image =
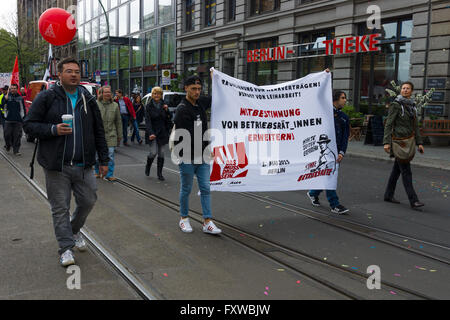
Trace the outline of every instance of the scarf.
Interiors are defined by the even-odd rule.
[[[402,107],[402,117],[405,113],[406,110],[407,115],[412,119],[416,117],[417,115],[417,110],[414,99],[409,99],[402,97],[404,96],[399,95],[395,100],[395,102],[398,102]]]

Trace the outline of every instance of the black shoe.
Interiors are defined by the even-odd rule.
[[[164,181],[165,179],[162,175],[162,171],[164,163],[164,158],[162,158],[158,157],[157,162],[157,174],[158,178],[160,181]]]
[[[10,147],[4,146],[4,148],[8,153],[10,151]]]
[[[152,158],[148,157],[147,158],[147,163],[145,169],[145,175],[148,176],[149,176],[151,167],[152,165],[152,163],[155,157]]]
[[[331,212],[338,214],[343,214],[348,212],[350,210],[341,205],[339,205],[331,209]]]
[[[399,201],[393,197],[391,198],[385,198],[384,201],[393,203],[398,204],[400,204],[400,201]]]
[[[411,206],[414,210],[414,208],[419,208],[424,206],[424,204],[418,201],[417,201],[413,203],[412,202]]]
[[[307,193],[308,198],[310,199],[313,206],[318,207],[320,206],[319,198],[318,197],[314,197],[309,194],[309,190]]]

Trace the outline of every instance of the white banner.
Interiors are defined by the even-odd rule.
[[[211,191],[253,192],[321,189],[336,190],[338,171],[337,153],[332,102],[331,74],[326,72],[314,73],[300,79],[280,84],[267,86],[257,86],[214,70],[212,84],[211,145],[214,155],[214,161],[211,167]]]
[[[2,88],[6,85],[10,85],[12,73],[0,73],[0,87]]]

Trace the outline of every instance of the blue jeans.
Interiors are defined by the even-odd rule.
[[[114,163],[114,157],[115,147],[108,147],[108,155],[110,159],[110,160],[108,163],[108,172],[106,176],[104,177],[109,178],[113,176],[115,164]],[[95,173],[98,174],[99,174],[99,167],[98,156],[96,156],[97,160],[95,166]]]
[[[334,208],[340,204],[339,201],[336,190],[325,190],[326,192],[326,196],[331,208]],[[309,193],[312,197],[319,197],[320,193],[324,190],[310,190]]]
[[[123,143],[127,143],[128,139],[128,134],[127,129],[128,131],[128,125],[130,117],[129,115],[125,114],[121,114],[122,121],[123,137]]]
[[[138,142],[140,142],[142,140],[140,136],[139,131],[137,120],[132,120],[133,130],[132,136],[131,137],[131,141],[134,141],[135,135],[136,137]]]
[[[203,214],[203,219],[212,218],[210,202],[210,165],[205,163],[199,164],[187,164],[181,163],[179,166],[181,179],[180,192],[180,213],[183,218],[188,217],[189,203],[189,196],[192,189],[194,174],[197,176],[198,185],[201,193],[201,202]]]

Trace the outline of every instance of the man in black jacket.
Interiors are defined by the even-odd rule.
[[[23,121],[26,112],[23,97],[18,94],[18,84],[11,84],[10,88],[3,98],[4,102],[4,112],[5,118],[4,131],[5,149],[9,152],[12,146],[14,155],[19,156],[21,155],[19,151],[21,144],[22,131]]]
[[[108,169],[108,151],[101,114],[95,99],[84,87],[79,85],[81,80],[79,63],[74,58],[65,58],[58,65],[58,76],[60,80],[54,87],[39,94],[33,102],[25,120],[24,129],[26,133],[39,138],[38,162],[44,169],[48,197],[51,208],[56,238],[59,244],[60,264],[66,266],[75,263],[72,250],[74,246],[81,251],[86,250],[86,245],[79,231],[83,226],[97,199],[96,191],[97,187],[92,168],[96,161],[95,154],[98,153],[101,175],[105,176]],[[77,206],[70,220],[70,203],[72,189],[74,194]],[[62,122],[63,114],[70,114],[74,117],[72,125]]]

